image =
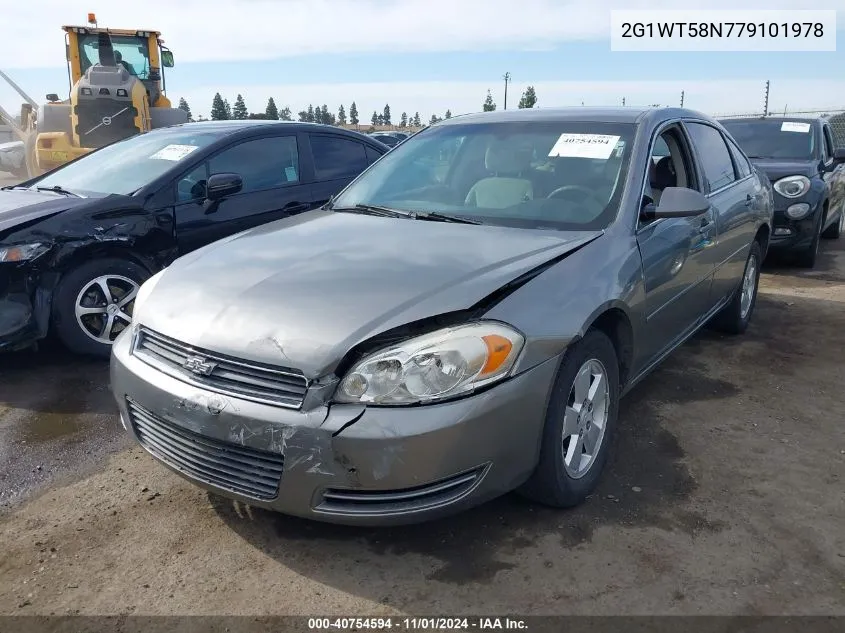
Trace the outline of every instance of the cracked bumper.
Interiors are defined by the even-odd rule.
[[[25,273],[21,272],[19,268],[6,265],[0,265],[0,351],[8,351],[24,347],[40,338],[40,331],[35,314],[32,293],[27,286]]]
[[[554,359],[475,396],[437,405],[402,408],[333,405],[305,412],[256,403],[206,391],[159,372],[130,354],[130,335],[119,337],[112,350],[111,383],[124,427],[144,448],[167,467],[204,489],[248,504],[288,514],[328,522],[365,525],[387,525],[418,522],[457,512],[512,490],[529,477],[537,462],[548,393],[558,366]]]

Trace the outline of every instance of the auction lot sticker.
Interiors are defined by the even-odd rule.
[[[783,122],[781,126],[781,131],[786,132],[809,133],[811,128],[810,123],[796,122]]]
[[[158,159],[163,160],[178,161],[199,148],[198,146],[188,145],[171,144],[166,146],[150,156],[150,159]]]
[[[548,157],[575,157],[608,160],[619,142],[620,136],[608,135],[563,133],[549,152]]]

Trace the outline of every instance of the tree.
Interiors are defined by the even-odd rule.
[[[224,99],[224,106],[226,114],[226,119],[230,121],[233,117],[233,111],[231,106],[228,101]]]
[[[339,107],[337,115],[337,123],[340,125],[347,125],[346,112],[342,103]]]
[[[328,125],[332,125],[336,122],[333,114],[329,113],[327,105],[323,104],[321,111],[321,123]]]
[[[290,121],[292,120],[292,113],[290,108],[286,106],[279,112],[279,120]]]
[[[186,112],[189,121],[193,121],[192,113],[189,106],[187,102],[184,98],[180,98],[178,108]]]
[[[307,109],[307,114],[306,121],[309,122],[315,122],[315,112],[314,108],[312,104],[309,104],[308,108]]]
[[[391,113],[390,108],[388,104],[387,103],[384,107],[383,114],[383,124],[386,125],[391,125]]]
[[[270,97],[267,104],[265,111],[267,118],[275,120],[279,119],[279,112],[274,99]]]
[[[537,98],[535,90],[533,86],[528,86],[522,95],[518,103],[518,108],[523,109],[529,109],[534,107],[537,102]]]
[[[271,118],[265,113],[250,113],[244,118],[250,119],[267,120]]]
[[[452,116],[452,114],[450,110],[448,108],[445,114],[445,119],[450,119]]]
[[[408,123],[408,118],[407,113],[403,111],[401,114],[399,126],[403,128],[407,127]]]
[[[318,123],[318,124],[323,123],[322,114],[322,112],[319,106],[319,105],[314,108],[314,115],[313,122]]]
[[[375,111],[373,111],[371,122],[372,125],[375,126],[379,124],[379,114]]]
[[[214,95],[211,110],[211,120],[227,120],[226,104],[219,92]]]
[[[359,125],[359,115],[357,107],[355,102],[353,101],[350,107],[349,113],[350,117],[350,123],[353,125]]]
[[[440,120],[437,116],[433,114],[429,122],[429,125],[432,125],[436,123]]]
[[[303,110],[298,113],[300,123],[301,122],[307,122],[308,120],[308,112],[305,110]]]
[[[416,128],[421,126],[421,118],[419,112],[415,112],[415,114],[413,120],[413,124]]]
[[[241,94],[238,94],[236,98],[234,106],[232,112],[233,116],[231,117],[237,120],[241,120],[246,119],[248,115],[248,111],[245,104],[244,100]]]
[[[487,112],[496,110],[496,105],[493,100],[490,90],[488,89],[486,98],[483,104],[483,111]]]

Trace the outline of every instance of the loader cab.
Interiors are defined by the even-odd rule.
[[[97,65],[108,66],[119,66],[126,70],[128,75],[141,81],[147,93],[150,107],[172,107],[165,95],[164,68],[174,67],[173,53],[164,47],[158,31],[136,31],[121,29],[108,29],[89,26],[64,26],[69,76],[71,88],[79,82],[91,68]],[[111,42],[111,54],[107,51],[101,54],[105,35]]]

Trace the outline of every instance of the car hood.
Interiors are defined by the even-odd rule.
[[[818,162],[811,160],[758,159],[751,159],[753,164],[761,171],[766,174],[770,181],[773,183],[784,177],[794,175],[801,175],[810,178],[814,177],[818,172]]]
[[[515,278],[600,236],[602,231],[557,232],[379,217],[317,210],[260,227],[220,241],[178,259],[164,271],[135,312],[136,322],[190,345],[252,361],[297,368],[311,378],[329,374],[352,347],[381,332],[425,318],[469,308]]]
[[[20,189],[16,190],[0,190],[0,233],[31,221],[51,216],[85,202],[86,198],[73,198],[49,192],[41,192]]]

